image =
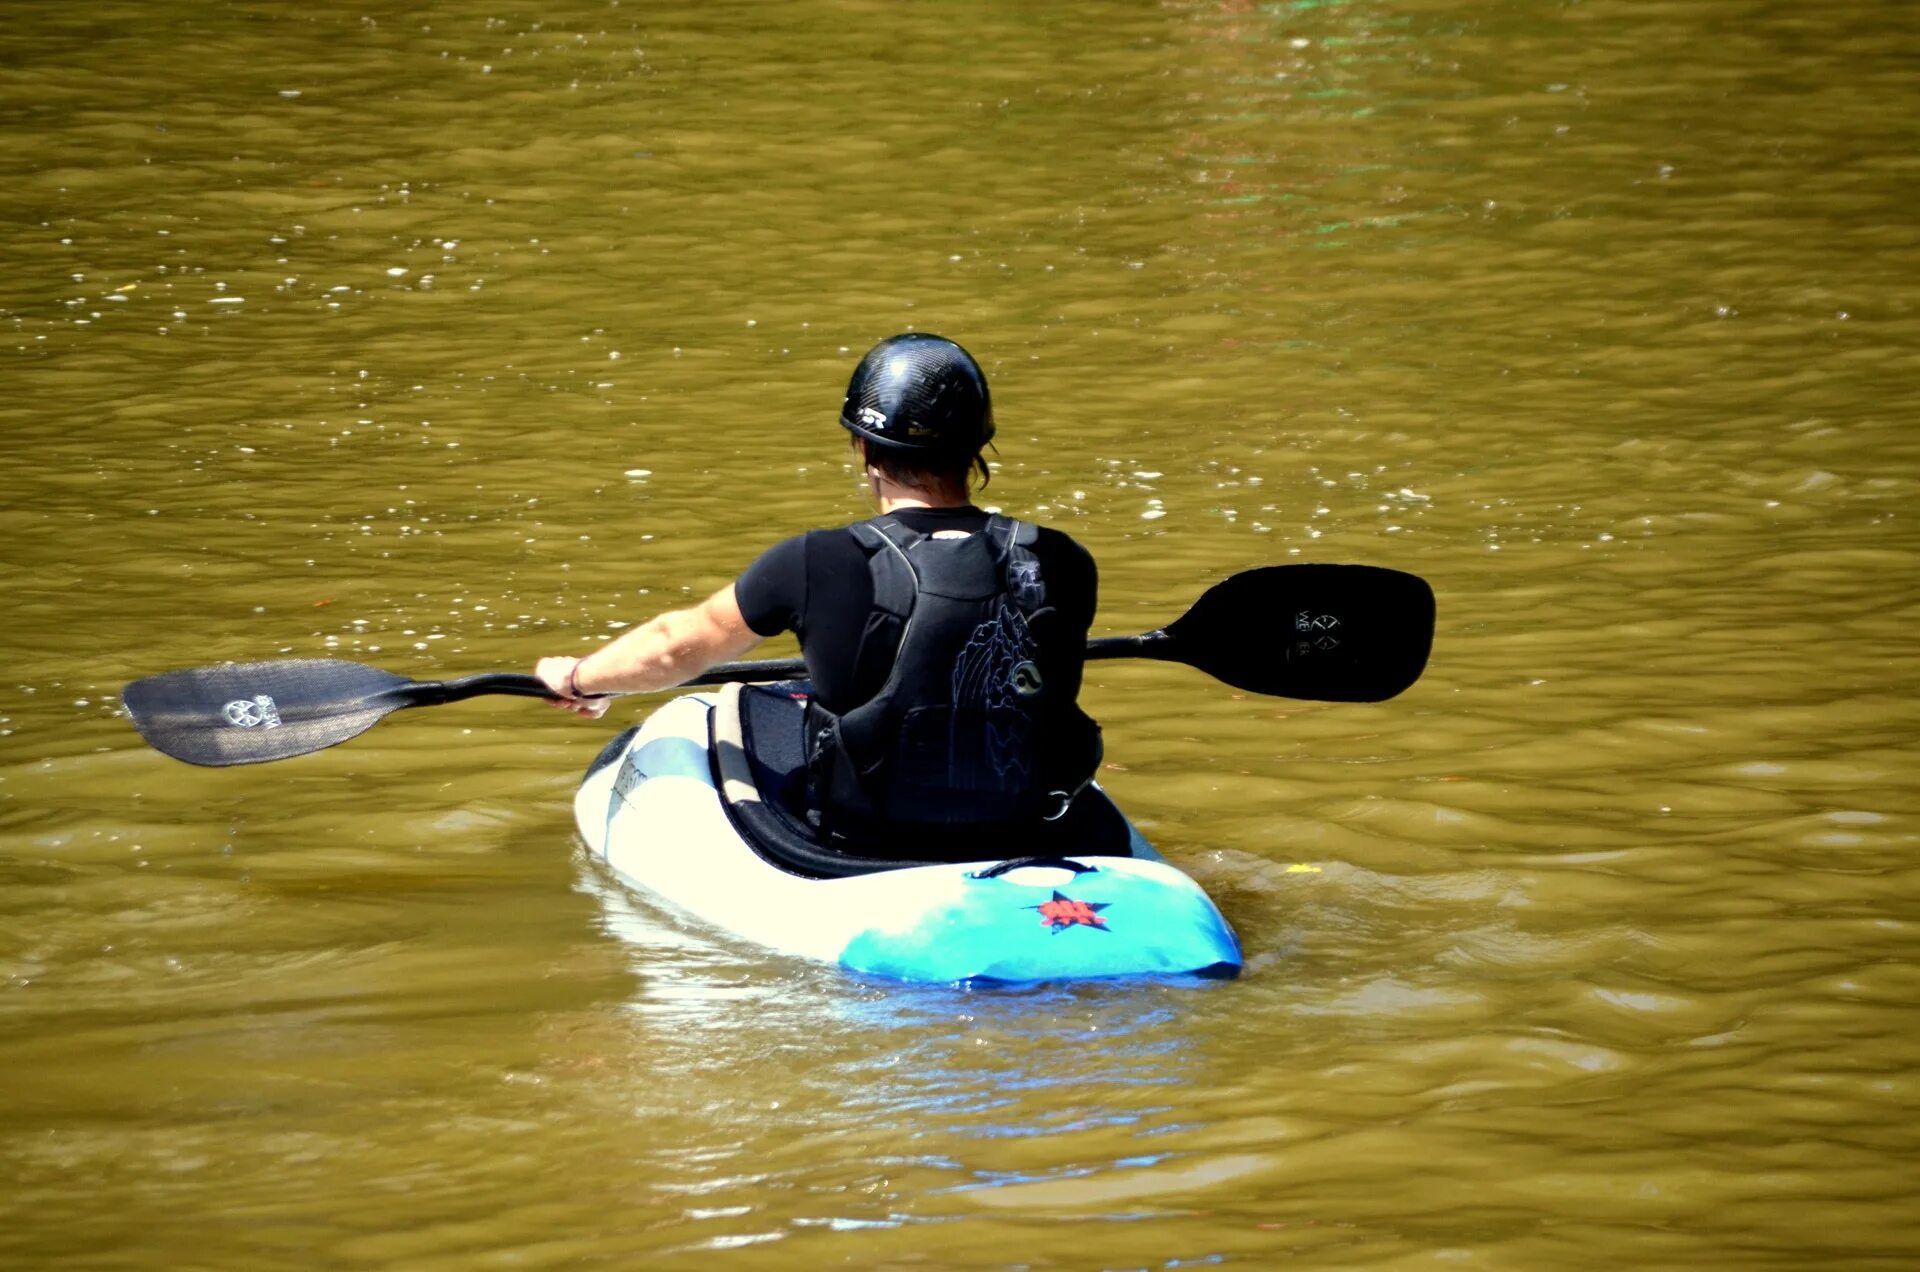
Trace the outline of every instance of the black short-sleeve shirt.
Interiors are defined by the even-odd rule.
[[[871,698],[883,684],[886,668],[868,668],[867,683],[856,683],[855,660],[873,601],[868,554],[846,527],[810,531],[775,544],[750,565],[735,583],[736,598],[748,627],[763,637],[791,630],[798,635],[811,682],[822,706],[838,714]],[[1033,548],[1049,598],[1064,628],[1083,642],[1097,604],[1097,570],[1091,555],[1065,533],[1041,526]],[[959,508],[903,509],[892,514],[911,530],[928,535],[941,530],[982,531],[989,514],[972,506]],[[1077,696],[1077,675],[1069,690]]]

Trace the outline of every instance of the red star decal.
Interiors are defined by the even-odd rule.
[[[1091,903],[1070,898],[1055,889],[1050,901],[1036,906],[1026,907],[1040,912],[1042,926],[1050,928],[1055,934],[1071,926],[1086,926],[1105,931],[1109,930],[1098,912],[1107,908],[1110,903]]]

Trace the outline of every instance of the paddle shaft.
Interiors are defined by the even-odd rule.
[[[767,681],[801,679],[808,675],[803,659],[781,659],[732,662],[717,664],[703,673],[674,687],[710,685],[741,681]],[[1163,630],[1139,635],[1095,638],[1088,641],[1085,660],[1092,661],[1126,658],[1177,659],[1178,655],[1173,642]],[[474,681],[511,678],[504,674],[496,677],[482,676],[466,678]],[[554,696],[543,688],[537,696]],[[503,689],[498,692],[522,692]],[[490,692],[484,689],[475,692]]]
[[[446,681],[413,681],[385,690],[382,696],[392,709],[444,705],[484,696],[519,696],[555,701],[564,700],[537,677],[526,673],[495,672],[477,674]],[[699,675],[670,688],[720,684],[741,681],[772,681],[804,678],[808,671],[802,658],[730,662],[715,665]],[[1154,644],[1167,642],[1164,632],[1155,632],[1137,636],[1090,639],[1086,656],[1088,660],[1166,656],[1155,652]],[[589,697],[615,697],[618,693],[589,695]]]
[[[393,692],[395,696],[404,699],[404,706],[428,706],[441,705],[489,695],[523,696],[555,700],[560,698],[542,680],[530,674],[497,672],[478,674],[442,682],[413,682]]]
[[[1434,615],[1433,590],[1416,576],[1372,566],[1299,564],[1246,570],[1210,587],[1179,619],[1142,635],[1095,638],[1086,645],[1086,661],[1135,658],[1182,663],[1242,691],[1314,701],[1376,702],[1397,695],[1420,675],[1430,650]],[[340,744],[395,710],[497,695],[563,700],[532,674],[495,672],[442,681],[414,681],[382,669],[340,660],[300,659],[183,669],[147,677],[126,686],[121,697],[133,724],[154,747],[186,762],[219,766],[287,758]],[[808,674],[802,659],[721,663],[682,683],[690,685],[801,679]]]

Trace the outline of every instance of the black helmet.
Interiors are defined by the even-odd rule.
[[[973,357],[957,343],[929,333],[906,333],[883,340],[865,355],[851,376],[841,415],[842,426],[888,452],[961,460],[973,457],[993,437],[995,430],[986,378]]]

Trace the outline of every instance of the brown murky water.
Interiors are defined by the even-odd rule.
[[[24,1268],[573,1267],[726,1256],[742,1264],[1864,1267],[1920,1261],[1913,1183],[1920,977],[1916,672],[1920,41],[1902,5],[1703,0],[1656,3],[894,4],[199,5],[17,6],[0,32],[0,359],[7,614],[0,733],[0,1265]],[[1168,854],[1205,881],[1244,936],[1250,973],[1234,985],[905,991],[766,956],[627,897],[577,851],[567,797],[607,731],[506,699],[407,714],[339,750],[261,769],[194,771],[145,750],[117,710],[125,680],[217,659],[335,655],[425,676],[524,666],[725,581],[772,538],[859,513],[833,412],[854,355],[909,325],[962,338],[993,374],[1003,437],[990,503],[1073,531],[1103,562],[1103,630],[1151,628],[1230,571],[1285,560],[1369,561],[1421,572],[1440,593],[1442,630],[1424,682],[1379,707],[1245,700],[1179,667],[1101,664],[1086,698],[1108,729],[1112,789]]]

